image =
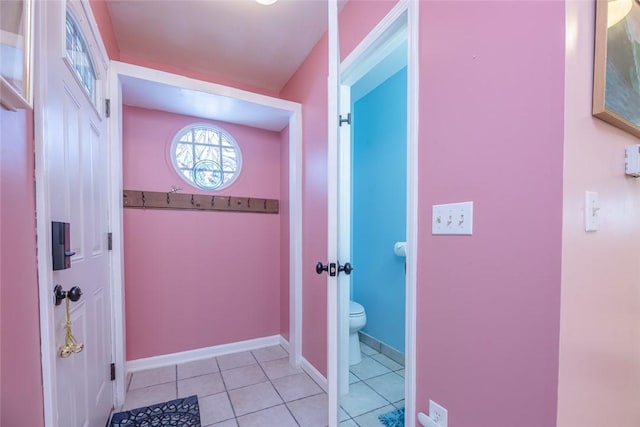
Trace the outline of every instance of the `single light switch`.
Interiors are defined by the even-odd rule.
[[[600,208],[599,201],[599,196],[597,192],[587,191],[585,193],[585,231],[597,231],[599,228],[599,212]]]

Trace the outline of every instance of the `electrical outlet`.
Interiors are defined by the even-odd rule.
[[[447,427],[448,421],[448,411],[443,407],[430,399],[429,404],[429,417],[437,423],[439,427]]]

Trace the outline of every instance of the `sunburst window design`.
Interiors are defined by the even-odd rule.
[[[171,146],[171,158],[175,169],[179,176],[191,185],[204,190],[219,190],[230,186],[237,178],[241,169],[242,157],[238,144],[230,134],[221,128],[210,124],[195,124],[186,127],[177,133]]]
[[[86,91],[93,104],[96,105],[96,74],[87,45],[79,27],[71,14],[67,11],[66,18],[66,48],[67,58],[76,74],[81,84]]]

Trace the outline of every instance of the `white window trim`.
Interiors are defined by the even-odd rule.
[[[204,191],[219,191],[228,188],[236,182],[242,171],[243,161],[242,151],[239,144],[230,132],[216,124],[204,122],[199,122],[187,125],[178,131],[173,138],[170,147],[169,154],[175,173],[185,182],[192,187]],[[176,158],[176,148],[177,144],[189,144],[179,140],[184,134],[194,129],[200,129],[205,128],[210,129],[225,135],[235,149],[236,153],[236,171],[230,180],[222,183],[219,187],[213,188],[204,188],[196,184],[195,179],[188,179],[182,172],[183,168],[178,165]],[[224,175],[223,165],[220,166]],[[191,145],[197,145],[193,141]]]

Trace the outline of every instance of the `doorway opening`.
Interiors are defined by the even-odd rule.
[[[404,410],[408,414],[415,413],[415,314],[417,226],[417,165],[418,49],[417,3],[400,1],[340,64],[335,98],[341,123],[351,114],[351,126],[342,126],[337,130],[336,167],[337,192],[335,201],[330,197],[329,207],[334,206],[336,217],[335,240],[337,247],[337,259],[353,263],[353,272],[349,275],[338,275],[334,304],[331,294],[329,300],[330,357],[329,367],[335,366],[335,378],[330,368],[329,406],[338,423],[350,419],[361,425],[378,425],[378,415]],[[355,312],[364,312],[365,321],[357,335],[361,355],[354,357],[352,318],[362,316]],[[334,36],[330,38],[330,59],[337,55],[337,23],[333,23]],[[407,415],[405,421],[408,426],[416,425],[413,416]],[[330,104],[332,99],[330,78]]]
[[[406,41],[397,47],[398,54],[388,56],[351,87],[351,181],[351,262],[358,268],[351,276],[349,314],[350,334],[348,347],[349,369],[349,391],[341,398],[341,408],[359,424],[366,424],[378,416],[404,408],[405,322],[405,263],[404,248],[406,244],[406,104]],[[362,86],[372,87],[370,91],[362,93]],[[354,320],[363,319],[359,325],[353,326]],[[354,330],[364,323],[360,331]],[[385,67],[384,72],[377,67]]]
[[[122,205],[123,177],[123,104],[144,109],[214,120],[279,132],[283,131],[282,143],[286,144],[289,162],[280,166],[288,169],[287,203],[281,209],[281,214],[288,217],[288,231],[282,230],[283,243],[288,249],[287,271],[282,273],[287,277],[288,288],[289,334],[287,338],[291,363],[298,366],[302,363],[301,348],[301,198],[301,108],[300,104],[168,73],[124,63],[112,62],[110,88],[112,120],[110,129],[112,141],[110,154],[111,162],[111,179],[113,183],[111,210],[113,221],[112,228],[114,239],[113,267],[116,272],[114,279],[114,300],[119,308],[114,315],[115,329],[116,364],[123,367],[127,366],[125,353],[124,294],[124,250],[123,246],[124,226]],[[188,355],[176,353],[143,359],[146,368],[154,367],[148,363],[176,363],[175,357],[200,357],[207,350],[209,355],[213,349],[190,350]],[[123,378],[116,390],[116,404],[123,404],[125,397],[125,368],[115,373]]]

